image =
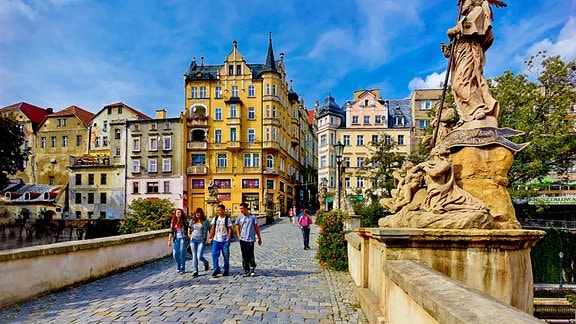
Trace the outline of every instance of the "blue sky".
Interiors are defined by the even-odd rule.
[[[278,1],[244,0],[230,1],[208,0],[1,0],[0,5],[0,107],[22,101],[59,110],[74,104],[95,113],[105,105],[120,101],[153,117],[155,110],[163,108],[174,118],[184,109],[183,75],[193,57],[205,56],[205,64],[222,64],[235,39],[247,63],[264,63],[271,31],[276,59],[284,52],[288,80],[293,80],[293,88],[305,101],[310,110],[317,100],[322,101],[330,92],[339,104],[352,98],[354,90],[380,88],[383,99],[407,99],[414,88],[437,88],[444,77],[446,62],[439,50],[439,43],[447,41],[446,30],[454,25],[457,13],[456,0],[411,0],[407,1],[365,0],[298,0]],[[506,0],[508,8],[493,8],[495,41],[487,54],[486,77],[495,77],[507,69],[519,73],[524,71],[524,61],[540,49],[573,61],[576,57],[576,0],[540,1]]]

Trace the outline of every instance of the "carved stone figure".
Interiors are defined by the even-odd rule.
[[[497,127],[497,119],[499,112],[499,104],[491,95],[487,81],[483,74],[483,68],[485,64],[485,53],[491,45],[494,39],[492,31],[492,11],[490,7],[490,2],[499,6],[499,2],[484,0],[465,0],[462,5],[461,13],[463,18],[459,20],[456,26],[448,30],[447,34],[455,44],[453,55],[453,63],[451,67],[451,80],[452,88],[460,118],[458,126],[464,128],[487,127]]]
[[[320,181],[318,188],[318,197],[320,210],[323,211],[325,207],[327,189],[323,181]]]
[[[214,182],[214,180],[213,178],[208,186],[209,198],[218,200],[218,190]]]

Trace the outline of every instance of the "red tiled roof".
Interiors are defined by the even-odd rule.
[[[0,108],[0,111],[19,110],[31,121],[39,124],[43,121],[45,116],[49,114],[48,110],[34,105],[29,104],[25,102],[20,102],[4,107]]]
[[[313,124],[315,116],[314,114],[314,110],[307,110],[308,116],[308,122],[311,124]]]
[[[90,121],[95,115],[92,113],[77,106],[73,105],[64,109],[52,114],[46,117],[71,116],[75,116],[85,125],[83,126],[88,126],[88,125]]]

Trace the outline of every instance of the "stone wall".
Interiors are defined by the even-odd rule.
[[[84,282],[90,281],[139,265],[168,256],[173,252],[167,245],[168,230],[155,231],[86,240],[65,242],[3,251],[0,252],[0,291],[0,308],[25,301],[42,295]]]

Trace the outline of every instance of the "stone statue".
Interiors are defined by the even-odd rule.
[[[213,200],[218,200],[218,190],[214,182],[214,180],[213,178],[208,186],[208,188],[209,198]]]
[[[458,126],[462,128],[491,127],[497,127],[497,119],[499,112],[499,104],[491,95],[487,81],[483,74],[483,68],[485,64],[485,53],[491,45],[494,39],[492,31],[492,21],[493,16],[490,4],[498,6],[506,6],[504,2],[493,0],[464,0],[462,4],[461,13],[462,18],[458,22],[455,27],[449,29],[447,33],[454,46],[451,69],[451,85],[460,118]]]
[[[456,110],[452,107],[444,106],[442,110],[438,109],[436,112],[436,116],[431,123],[431,127],[434,131],[438,127],[437,134],[436,143],[441,142],[448,133],[452,130],[455,125],[457,118],[457,114]],[[433,137],[433,133],[425,136],[422,140],[423,146],[429,150],[431,150],[433,145],[432,143]],[[441,115],[440,117],[437,115]]]
[[[318,189],[318,195],[319,207],[320,211],[324,211],[326,199],[327,189],[325,185],[324,181],[320,181]]]

